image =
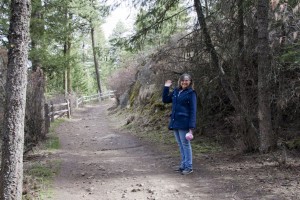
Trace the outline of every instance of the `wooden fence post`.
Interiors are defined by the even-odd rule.
[[[49,105],[46,103],[44,104],[45,114],[45,131],[46,133],[45,134],[49,133],[50,123],[49,109]]]
[[[101,98],[101,93],[98,93],[98,98],[100,103],[102,99]]]
[[[54,113],[55,115],[54,110],[54,106],[52,101],[50,102],[51,108],[50,106],[51,114],[51,122],[54,122],[55,118],[54,120]]]
[[[67,107],[67,111],[68,109],[67,113],[67,117],[70,118],[71,116],[70,105],[70,101],[66,99]]]

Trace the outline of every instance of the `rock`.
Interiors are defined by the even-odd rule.
[[[143,184],[136,184],[136,186],[141,187],[143,187]]]
[[[131,192],[136,192],[141,191],[139,188],[137,189],[132,189]]]
[[[95,189],[92,187],[89,188],[87,188],[86,191],[90,193]]]

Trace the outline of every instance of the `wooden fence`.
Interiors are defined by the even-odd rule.
[[[47,129],[49,127],[51,122],[58,118],[66,115],[69,119],[71,116],[71,107],[70,102],[69,100],[65,100],[65,102],[57,104],[53,104],[51,101],[50,104],[45,104],[45,111],[46,125]],[[100,94],[96,94],[88,96],[83,96],[79,98],[76,99],[76,108],[78,108],[81,104],[95,100],[101,101],[114,96],[114,91],[107,91],[107,92]]]
[[[92,101],[96,100],[101,101],[105,99],[114,97],[114,91],[106,91],[108,92],[97,94],[96,94],[88,96],[83,96],[77,99],[76,102],[76,108],[78,108],[81,104]]]
[[[53,104],[51,101],[50,104],[45,104],[45,115],[47,127],[50,125],[50,122],[54,122],[55,119],[61,117],[65,115],[69,118],[71,117],[71,108],[69,100],[65,100],[65,102],[63,103],[57,104]]]

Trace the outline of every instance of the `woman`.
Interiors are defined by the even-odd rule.
[[[192,161],[192,150],[190,141],[185,137],[188,132],[193,134],[193,130],[196,126],[196,113],[197,99],[196,94],[193,88],[193,80],[189,74],[184,74],[180,76],[178,83],[178,87],[174,89],[174,91],[170,93],[169,90],[172,84],[172,80],[167,80],[164,87],[162,99],[164,103],[172,103],[172,112],[170,121],[169,125],[169,129],[174,131],[175,138],[179,146],[181,157],[181,162],[179,168],[175,170],[182,173],[181,174],[185,175],[189,174],[193,172]]]

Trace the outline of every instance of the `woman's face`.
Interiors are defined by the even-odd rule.
[[[191,83],[191,79],[190,81],[189,77],[185,76],[183,79],[183,80],[180,81],[180,86],[181,84],[182,89],[185,89],[189,87]]]

